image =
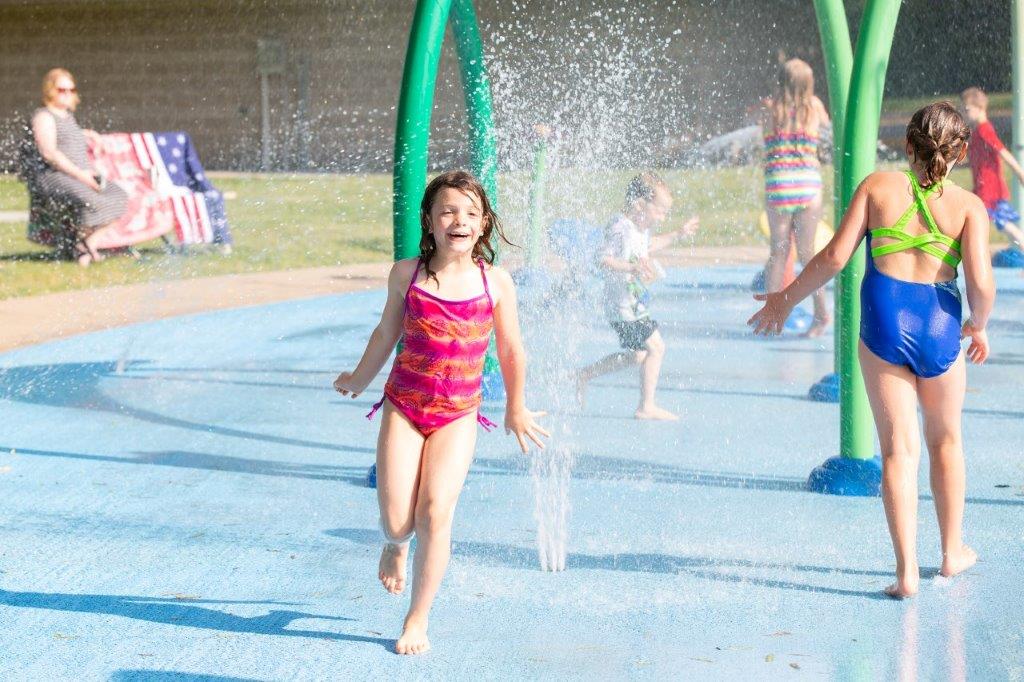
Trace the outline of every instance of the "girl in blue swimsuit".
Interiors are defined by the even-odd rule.
[[[917,410],[920,406],[931,464],[931,485],[938,517],[943,555],[941,575],[954,576],[974,564],[978,556],[961,540],[965,496],[965,474],[961,434],[961,415],[967,379],[960,338],[972,339],[965,355],[979,365],[990,355],[985,329],[995,296],[988,250],[989,228],[987,211],[978,197],[946,180],[951,168],[966,157],[970,129],[949,102],[938,102],[918,110],[908,123],[906,152],[911,165],[907,172],[872,172],[859,186],[832,241],[785,291],[754,297],[766,303],[749,321],[757,333],[779,333],[791,309],[841,271],[864,238],[868,253],[861,294],[860,362],[876,425],[883,458],[882,496],[896,558],[896,581],[884,591],[894,598],[915,595],[920,580],[916,551],[917,472],[920,446]],[[956,268],[962,262],[970,317],[963,323]]]

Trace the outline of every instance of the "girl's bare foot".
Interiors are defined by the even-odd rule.
[[[816,316],[811,326],[803,335],[804,338],[816,338],[825,333],[832,321],[831,315],[820,318]]]
[[[404,625],[402,634],[396,643],[395,648],[396,653],[402,655],[415,655],[427,652],[430,648],[430,644],[427,636],[427,621],[407,617]]]
[[[652,407],[641,408],[636,411],[634,417],[641,420],[657,420],[674,421],[679,420],[679,416],[669,411],[657,406],[650,406]]]
[[[945,577],[952,577],[961,573],[973,566],[976,562],[978,557],[975,551],[967,545],[963,545],[961,552],[945,554],[939,573]]]
[[[379,566],[379,578],[386,591],[392,594],[400,594],[404,589],[406,578],[406,564],[409,548],[409,543],[397,544],[387,543],[382,551]]]
[[[884,593],[888,596],[897,599],[902,599],[911,597],[917,594],[919,586],[919,570],[916,565],[912,570],[908,570],[903,572],[897,571],[897,581],[884,589]]]

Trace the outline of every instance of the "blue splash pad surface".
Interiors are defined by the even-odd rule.
[[[837,452],[838,406],[805,400],[808,387],[831,369],[832,339],[753,339],[743,324],[755,308],[747,290],[754,268],[675,270],[655,292],[654,311],[669,346],[659,399],[684,417],[675,425],[631,420],[638,391],[633,371],[605,377],[592,384],[585,411],[567,404],[533,405],[578,434],[579,450],[570,491],[572,513],[566,573],[543,573],[538,569],[530,466],[503,433],[481,434],[476,461],[456,514],[453,561],[431,618],[432,653],[414,660],[390,654],[408,601],[385,594],[377,582],[376,494],[363,486],[378,426],[363,419],[385,379],[354,401],[329,389],[336,371],[355,364],[384,299],[378,291],[179,318],[76,337],[0,355],[0,524],[4,539],[0,556],[0,670],[21,678],[149,679],[600,678],[762,679],[806,673],[840,679],[889,679],[914,669],[922,679],[1000,679],[1024,676],[1024,636],[1020,626],[1024,488],[1022,383],[1024,379],[1024,287],[1016,272],[999,273],[1000,295],[990,334],[996,351],[988,366],[970,368],[965,420],[968,466],[966,537],[983,559],[971,573],[951,581],[933,577],[941,559],[924,463],[921,468],[920,557],[924,575],[920,597],[902,604],[880,597],[893,565],[880,499],[821,496],[803,490],[809,471]],[[598,313],[585,332],[581,361],[589,362],[616,348],[615,338]]]

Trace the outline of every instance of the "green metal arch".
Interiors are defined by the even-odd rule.
[[[420,238],[419,201],[427,182],[428,149],[436,78],[447,24],[451,20],[469,123],[472,171],[481,181],[492,204],[497,205],[497,154],[491,93],[473,0],[417,0],[406,56],[398,108],[394,155],[393,206],[394,254],[396,260],[418,255]]]
[[[877,144],[885,78],[900,6],[899,0],[869,0],[862,20],[851,77],[844,128],[840,199],[844,211],[849,204],[858,185],[875,167]],[[862,244],[840,276],[839,286],[844,300],[839,312],[840,373],[841,438],[842,456],[857,459],[870,459],[874,454],[874,431],[865,389],[857,355],[860,321],[859,291],[865,265],[864,245]]]

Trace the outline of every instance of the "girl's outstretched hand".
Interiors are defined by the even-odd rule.
[[[962,327],[961,338],[971,337],[971,342],[966,352],[968,358],[975,364],[983,364],[989,355],[989,344],[987,338],[987,332],[983,329],[978,329],[974,327],[972,321],[968,320]]]
[[[537,418],[545,416],[547,412],[532,412],[526,408],[519,412],[506,412],[505,421],[505,427],[506,433],[513,433],[517,439],[523,453],[529,452],[526,437],[533,441],[542,451],[546,447],[540,437],[542,435],[550,438],[550,433],[543,428],[536,422]]]
[[[352,382],[353,373],[348,371],[340,373],[333,383],[334,389],[343,395],[350,395],[354,399],[366,388],[358,386]]]
[[[695,215],[689,218],[683,225],[678,232],[679,236],[688,238],[693,237],[698,232],[700,225],[699,217]]]
[[[754,294],[755,300],[764,301],[765,305],[748,320],[747,324],[753,327],[754,334],[773,335],[778,335],[782,333],[785,322],[793,307],[786,299],[784,292],[777,292],[768,294]]]

